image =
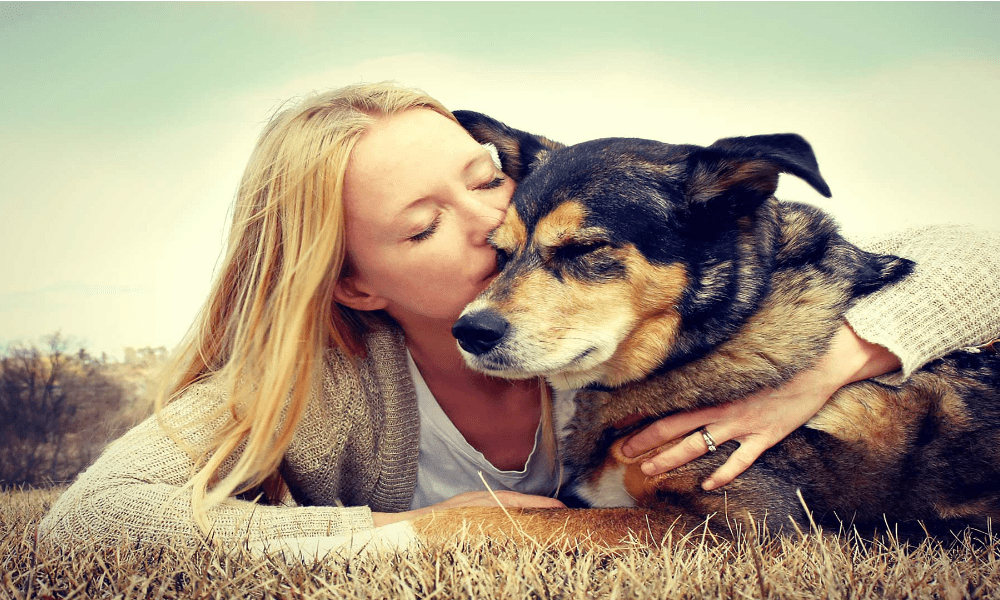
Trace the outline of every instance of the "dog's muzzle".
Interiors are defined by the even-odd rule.
[[[503,338],[510,324],[496,313],[489,311],[479,311],[462,316],[452,327],[452,333],[463,350],[475,355],[481,355],[493,349]]]

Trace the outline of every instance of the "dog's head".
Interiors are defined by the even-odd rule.
[[[491,236],[502,270],[487,289],[468,306],[452,329],[471,368],[508,378],[546,376],[558,387],[582,387],[592,383],[614,386],[643,377],[665,361],[675,350],[681,329],[705,318],[720,302],[729,308],[752,301],[734,280],[756,276],[743,267],[739,254],[748,252],[737,240],[751,218],[775,192],[780,173],[791,173],[805,180],[826,197],[830,195],[808,142],[794,134],[723,139],[707,147],[667,144],[648,140],[613,138],[566,146],[517,130],[478,113],[459,111],[455,115],[477,140],[497,146],[505,172],[519,183],[504,222]]]

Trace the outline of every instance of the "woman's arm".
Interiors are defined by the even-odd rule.
[[[996,273],[1000,272],[1000,234],[953,226],[922,228],[899,233],[857,244],[868,251],[904,256],[918,262],[915,272],[902,282],[883,289],[859,301],[846,315],[848,324],[837,333],[828,352],[813,369],[802,373],[778,389],[768,389],[731,404],[665,417],[634,435],[622,450],[633,457],[705,426],[718,444],[735,439],[742,445],[703,485],[707,490],[723,486],[744,471],[767,449],[809,420],[836,390],[849,383],[901,370],[899,377],[905,377],[929,361],[961,347],[983,344],[1000,335],[1000,296],[995,287]],[[697,432],[678,444],[646,461],[641,468],[650,475],[671,470],[707,452],[705,441]]]
[[[116,545],[122,542],[151,544],[194,545],[206,539],[195,524],[190,489],[184,487],[191,475],[194,464],[188,453],[162,431],[154,415],[111,444],[101,455],[54,504],[37,529],[39,542],[59,547],[81,544]],[[367,506],[342,507],[322,506],[267,506],[231,497],[208,510],[208,516],[213,525],[210,537],[215,542],[231,547],[236,544],[257,548],[276,547],[294,538],[322,538],[346,534],[411,518],[426,512],[461,506],[498,506],[493,494],[486,492],[469,492],[424,509],[396,513],[374,512]],[[181,398],[164,408],[164,420],[180,427],[184,441],[196,448],[204,446],[222,421],[202,422],[223,400],[210,383],[191,387]],[[499,490],[494,496],[506,507],[563,507],[556,499]],[[326,419],[304,423],[310,431],[335,426]],[[232,466],[230,462],[223,465],[223,471]],[[319,460],[314,456],[298,460]]]
[[[925,364],[959,348],[981,345],[995,339],[1000,333],[1000,232],[980,230],[964,226],[934,226],[908,230],[874,238],[853,241],[866,251],[903,256],[917,262],[914,274],[902,281],[859,300],[846,314],[846,319],[859,336],[872,343],[886,347],[899,357],[902,364],[900,381]]]
[[[154,415],[108,446],[99,458],[63,493],[40,523],[38,541],[64,547],[84,543],[114,545],[120,542],[189,545],[200,543],[205,537],[195,524],[191,501],[191,490],[183,488],[192,473],[193,462],[187,452],[161,430]],[[207,512],[213,525],[211,540],[227,545],[265,542],[285,537],[333,535],[373,527],[372,513],[368,507],[294,507],[266,506],[230,497]],[[179,424],[203,417],[214,407],[209,386],[192,386],[188,393],[163,409],[165,420]],[[196,447],[206,441],[220,421],[184,428],[183,439]],[[184,421],[173,421],[181,414]]]

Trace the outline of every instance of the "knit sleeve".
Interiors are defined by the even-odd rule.
[[[108,446],[99,459],[64,492],[41,522],[39,527],[40,541],[62,546],[78,543],[116,545],[123,542],[192,545],[205,538],[194,522],[190,489],[183,487],[192,474],[193,461],[185,450],[161,430],[154,415]],[[305,507],[265,506],[231,497],[208,511],[209,520],[213,525],[210,538],[225,545],[243,544],[258,545],[272,539],[290,537],[314,537],[340,534],[373,527],[371,511],[368,507]],[[166,422],[193,423],[202,418],[200,426],[183,428],[183,440],[196,448],[204,444],[222,421],[204,422],[204,418],[221,402],[221,392],[213,385],[199,384],[192,387],[162,411]]]
[[[1000,232],[978,230],[964,226],[933,226],[912,229],[884,236],[853,241],[867,251],[901,256],[917,262],[916,270],[904,280],[863,298],[847,312],[846,320],[861,339],[886,347],[901,359],[902,377],[906,377],[926,363],[959,348],[987,343],[1000,335],[1000,295],[996,284],[1000,266]]]

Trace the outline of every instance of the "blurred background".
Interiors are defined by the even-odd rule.
[[[862,234],[929,223],[958,222],[1000,227],[995,188],[1000,134],[1000,6],[993,3],[722,3],[500,3],[169,4],[1,3],[0,8],[0,103],[0,239],[5,247],[0,268],[0,347],[18,341],[46,346],[41,337],[60,330],[67,353],[82,348],[111,362],[149,358],[176,346],[204,299],[223,246],[228,210],[244,164],[265,121],[290,98],[343,84],[387,79],[422,88],[449,107],[481,110],[513,125],[568,144],[602,136],[635,136],[703,145],[733,135],[797,131],[811,142],[835,196],[827,201],[798,181],[782,179],[778,197],[819,203],[837,214],[848,231]]]

